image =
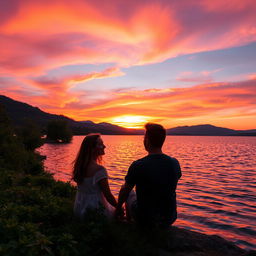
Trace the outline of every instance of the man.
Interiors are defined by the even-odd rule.
[[[148,227],[155,226],[167,227],[173,223],[177,219],[176,202],[176,192],[175,192],[178,180],[181,176],[181,172],[179,162],[174,158],[165,155],[162,151],[162,146],[166,137],[166,130],[158,124],[149,123],[145,125],[144,147],[148,153],[148,155],[132,163],[125,178],[125,183],[122,187],[119,193],[118,203],[116,209],[116,215],[119,216],[122,214],[122,206],[124,202],[127,202],[128,207],[127,211],[135,220],[139,225]],[[136,195],[132,190],[136,185]]]

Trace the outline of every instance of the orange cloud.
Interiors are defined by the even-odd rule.
[[[45,97],[39,96],[32,97],[34,105],[45,104],[44,110],[54,113],[67,115],[77,120],[92,120],[96,122],[111,122],[117,124],[126,123],[121,119],[125,116],[132,117],[140,116],[149,121],[159,122],[168,127],[172,127],[178,125],[189,125],[203,123],[209,123],[226,127],[240,129],[244,129],[255,128],[256,124],[255,96],[256,94],[256,79],[234,83],[214,83],[199,85],[188,88],[172,88],[143,90],[113,91],[109,93],[105,100],[86,103],[79,101],[80,94],[75,100],[68,102],[61,106],[52,98],[45,100]],[[137,120],[137,126],[142,124]],[[236,120],[244,120],[240,123]],[[66,97],[70,100],[73,97]],[[13,94],[7,96],[16,96]],[[28,99],[24,98],[25,102]]]
[[[95,79],[101,79],[111,77],[121,76],[125,74],[119,69],[115,67],[105,69],[101,72],[93,72],[86,74],[77,74],[71,75],[64,77],[59,78],[46,76],[35,77],[30,79],[26,79],[25,81],[32,86],[39,88],[44,90],[46,98],[42,101],[48,104],[48,106],[53,106],[57,107],[58,106],[62,108],[65,107],[66,104],[79,101],[79,97],[83,96],[86,92],[70,92],[69,90],[78,83],[85,82]],[[58,99],[58,101],[55,100]],[[47,108],[49,111],[48,107]]]
[[[187,124],[200,121],[207,123],[219,123],[229,127],[228,123],[227,116],[234,117],[241,116],[239,118],[250,117],[250,123],[237,124],[236,126],[249,126],[252,128],[256,126],[255,120],[256,114],[255,108],[256,80],[249,80],[236,83],[214,83],[194,86],[190,88],[177,88],[136,91],[130,91],[118,93],[114,92],[112,96],[104,101],[98,101],[88,104],[84,104],[81,102],[73,102],[66,105],[64,110],[71,116],[81,120],[87,119],[91,119],[95,121],[113,121],[113,117],[117,117],[125,115],[149,116],[152,120],[157,120],[171,127],[172,123],[179,125],[184,123]]]

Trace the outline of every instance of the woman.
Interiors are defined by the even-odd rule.
[[[80,149],[74,162],[73,175],[72,179],[77,183],[77,192],[74,207],[74,212],[76,217],[83,219],[88,209],[97,209],[103,206],[104,210],[104,214],[108,217],[113,217],[115,209],[117,203],[115,198],[112,194],[109,187],[108,181],[108,177],[106,169],[100,164],[102,157],[105,153],[104,150],[105,146],[99,134],[90,134],[85,137],[81,145]]]

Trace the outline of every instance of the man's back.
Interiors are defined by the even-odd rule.
[[[150,224],[160,223],[165,224],[171,224],[175,221],[177,216],[176,207],[176,194],[175,192],[178,180],[181,176],[181,172],[179,162],[174,158],[172,158],[164,154],[151,154],[132,163],[125,178],[127,183],[131,185],[136,185],[137,203],[138,207],[137,214],[138,221],[141,223]]]

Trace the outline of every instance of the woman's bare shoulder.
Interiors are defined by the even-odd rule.
[[[106,170],[105,167],[101,165],[97,164],[93,164],[92,166],[91,164],[87,170],[87,175],[85,177],[89,178],[94,176],[97,175],[98,175],[102,172],[104,172],[105,174]]]
[[[100,165],[98,165],[98,169],[96,170],[95,175],[96,182],[100,181],[100,180],[108,178],[108,175],[106,170],[104,166]]]
[[[96,172],[97,172],[101,170],[107,171],[106,170],[106,168],[102,165],[97,164],[96,166],[96,170],[95,168]]]

